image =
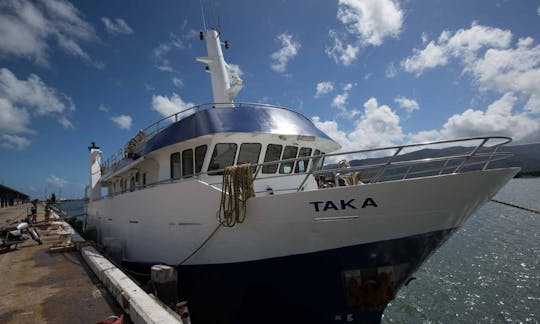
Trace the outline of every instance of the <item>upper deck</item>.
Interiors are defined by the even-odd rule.
[[[139,132],[124,148],[120,149],[107,160],[101,164],[102,168],[102,174],[113,172],[123,165],[122,161],[129,156],[143,156],[167,146],[202,136],[224,133],[251,133],[281,135],[294,135],[309,138],[323,146],[325,151],[329,152],[339,149],[340,145],[319,129],[307,118],[299,113],[284,107],[252,103],[232,103],[227,107],[219,106],[220,104],[206,103],[183,110],[159,120]]]

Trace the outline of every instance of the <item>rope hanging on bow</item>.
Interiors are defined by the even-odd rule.
[[[247,200],[255,195],[253,187],[253,179],[252,168],[250,164],[244,164],[240,165],[226,167],[224,171],[220,207],[218,214],[219,221],[222,226],[232,227],[237,223],[241,223],[245,220],[246,214]]]

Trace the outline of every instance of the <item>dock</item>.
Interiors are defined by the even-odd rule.
[[[50,253],[49,248],[58,242],[60,235],[58,230],[53,230],[50,225],[44,222],[44,207],[39,205],[36,228],[41,236],[42,246],[30,238],[7,253],[0,253],[0,323],[98,323],[113,315],[119,316],[123,314],[125,318],[124,323],[181,323],[173,312],[165,307],[154,297],[145,293],[92,247],[84,244],[83,248]],[[0,227],[15,226],[24,218],[30,205],[26,204],[0,209]],[[75,232],[74,237],[81,238]]]

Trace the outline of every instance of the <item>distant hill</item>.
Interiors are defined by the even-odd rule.
[[[504,146],[499,149],[499,152],[508,152],[514,154],[514,156],[498,161],[491,162],[488,168],[521,167],[520,175],[533,175],[540,176],[540,143],[531,144],[508,146]],[[449,147],[441,149],[424,149],[400,155],[393,161],[414,160],[464,154],[472,151],[474,147]],[[373,158],[349,161],[352,167],[372,164],[383,163],[387,161],[388,157],[382,157],[380,158]],[[423,171],[428,170],[440,170],[444,162],[432,162],[417,166],[408,172],[422,172],[426,175]],[[406,167],[397,167],[384,173],[389,175],[393,175],[403,174],[407,171]],[[448,172],[451,172],[452,167],[457,167],[460,162],[456,160],[448,163]],[[375,174],[371,171],[367,170],[363,172],[367,178]],[[324,167],[328,169],[337,168],[337,164],[331,164]],[[476,167],[473,166],[466,169],[473,169]]]

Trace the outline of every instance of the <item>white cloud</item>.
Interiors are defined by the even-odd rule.
[[[23,150],[27,148],[31,143],[31,141],[26,138],[16,135],[4,134],[0,134],[0,147],[8,149]]]
[[[516,143],[527,143],[540,141],[540,119],[532,117],[524,112],[515,112],[513,111],[518,99],[513,93],[507,92],[499,99],[490,104],[485,111],[481,110],[469,109],[460,114],[455,114],[449,118],[440,130],[430,130],[408,135],[411,139],[423,141],[428,140],[450,139],[494,135],[512,137]]]
[[[61,188],[66,186],[68,183],[68,181],[62,178],[58,177],[54,175],[50,175],[46,180],[46,183],[55,187]]]
[[[350,44],[345,44],[343,38],[344,37],[339,36],[337,32],[333,30],[329,30],[329,36],[333,43],[332,47],[328,47],[324,50],[328,56],[333,59],[335,63],[340,63],[346,66],[351,65],[357,58],[359,54],[360,47]]]
[[[25,0],[5,0],[0,5],[0,33],[2,37],[0,41],[0,57],[12,57],[29,59],[40,65],[48,65],[51,49],[50,45],[54,42],[65,52],[71,55],[79,57],[101,69],[103,64],[92,59],[88,53],[82,49],[80,42],[97,40],[93,27],[81,17],[79,10],[70,3],[62,0],[48,0],[35,3]]]
[[[465,70],[472,74],[476,84],[484,91],[490,90],[500,92],[498,93],[513,92],[522,94],[526,102],[525,107],[530,113],[540,113],[540,45],[532,46],[532,38],[519,39],[517,48],[499,49],[490,49],[486,51],[485,55],[477,60],[472,64],[466,66]]]
[[[4,98],[0,98],[0,133],[21,133],[28,132],[28,125],[30,122],[30,117],[26,110],[20,108],[14,107],[10,101]]]
[[[397,74],[398,72],[396,67],[394,63],[395,62],[390,62],[387,66],[385,72],[385,76],[388,78],[394,78]]]
[[[110,107],[108,105],[104,104],[100,104],[98,107],[98,110],[104,112],[108,112],[110,111]]]
[[[128,115],[117,115],[119,116],[114,116],[110,118],[116,125],[118,128],[128,130],[131,128],[132,124],[132,117]]]
[[[174,76],[171,80],[174,85],[175,86],[179,88],[183,87],[184,84],[182,79],[175,77]]]
[[[114,35],[128,34],[132,34],[133,32],[132,28],[129,26],[125,20],[120,18],[116,18],[114,21],[107,17],[102,17],[101,19],[105,26],[107,32]]]
[[[282,47],[271,55],[272,62],[271,67],[272,70],[278,73],[282,73],[286,72],[287,64],[297,55],[299,50],[301,46],[297,41],[293,40],[293,36],[285,32],[277,36],[276,39],[280,42]]]
[[[160,113],[163,117],[169,116],[183,110],[194,106],[194,104],[190,102],[185,102],[178,94],[175,93],[170,97],[158,95],[153,95],[152,100],[152,109]]]
[[[422,44],[426,44],[428,40],[428,34],[426,32],[422,32],[421,36]]]
[[[413,49],[413,55],[400,62],[405,71],[421,75],[424,70],[446,65],[450,58],[458,58],[467,63],[472,64],[476,58],[480,50],[488,48],[505,48],[509,46],[512,36],[511,32],[492,27],[479,25],[473,23],[469,29],[460,29],[455,32],[447,31],[442,32],[437,41],[430,41],[424,49]]]
[[[353,115],[355,127],[350,131],[345,131],[337,121],[324,121],[316,116],[311,119],[315,125],[343,146],[341,151],[349,151],[372,148],[398,145],[400,144],[483,136],[508,136],[513,138],[516,143],[540,142],[540,119],[523,112],[513,111],[519,100],[512,92],[505,94],[499,99],[492,103],[484,110],[467,109],[463,113],[450,116],[440,129],[423,130],[413,133],[405,134],[403,133],[399,116],[387,105],[379,105],[375,98],[371,98],[364,103],[364,111],[358,114]]]
[[[341,129],[336,121],[322,121],[316,116],[312,118],[315,125],[326,133],[332,138],[342,145],[341,151],[349,151],[377,147],[390,146],[403,141],[404,137],[400,124],[400,118],[389,106],[385,105],[380,106],[375,98],[371,98],[364,103],[364,111],[353,115],[357,116],[355,123],[355,127],[349,134]]]
[[[30,128],[31,118],[34,116],[47,116],[55,118],[65,128],[74,128],[66,115],[75,109],[74,105],[70,97],[62,93],[58,93],[54,88],[48,87],[36,74],[31,74],[27,80],[17,78],[9,69],[0,68],[0,135],[8,141],[3,147],[12,148],[23,149],[29,145],[30,141],[14,134],[27,133],[34,133]],[[8,138],[2,135],[10,135]]]
[[[317,83],[316,87],[316,91],[315,98],[317,98],[324,94],[326,94],[331,92],[335,89],[334,88],[333,82],[329,81],[325,81]]]
[[[511,48],[512,38],[512,33],[507,30],[478,25],[473,23],[470,29],[461,29],[455,32],[445,31],[440,35],[437,42],[432,41],[422,50],[415,49],[413,55],[401,62],[405,70],[419,75],[429,68],[446,65],[451,58],[456,58],[463,67],[463,72],[472,76],[475,85],[482,91],[493,91],[500,94],[512,92],[518,95],[525,103],[525,109],[530,113],[540,113],[540,57],[540,45],[534,46],[534,40],[530,37],[518,39],[515,47]]]
[[[394,100],[401,108],[405,109],[408,115],[409,115],[416,110],[420,108],[416,100],[407,98],[402,96],[397,96]]]
[[[414,54],[410,57],[406,58],[401,64],[405,71],[418,74],[419,75],[426,69],[433,68],[438,66],[442,66],[446,65],[448,61],[448,57],[446,52],[444,48],[438,45],[437,45],[432,41],[422,50],[414,49],[413,52]]]
[[[336,31],[330,29],[329,36],[333,44],[331,47],[326,48],[326,52],[336,63],[340,63],[344,65],[350,65],[358,58],[359,52],[361,47],[372,46],[380,46],[386,37],[392,37],[397,38],[400,33],[403,22],[403,11],[401,10],[397,1],[389,0],[340,0],[338,4],[337,19],[344,24],[347,34],[342,36],[338,35]]]
[[[346,110],[346,107],[349,96],[350,90],[351,90],[353,86],[351,83],[347,83],[343,88],[341,93],[335,96],[332,101],[331,106],[337,108],[343,112],[347,111]]]
[[[41,115],[53,113],[62,113],[67,111],[75,110],[71,98],[61,93],[59,95],[54,88],[48,87],[36,74],[30,74],[27,80],[19,80],[8,68],[0,68],[0,96],[9,100],[14,103],[34,108],[35,112]]]
[[[339,0],[338,7],[337,18],[344,24],[348,32],[357,37],[360,43],[369,45],[378,46],[382,44],[385,37],[397,37],[401,31],[403,20],[403,13],[397,2],[390,0]]]
[[[58,117],[58,121],[64,128],[65,129],[74,128],[73,124],[71,122],[68,118],[64,116],[60,116]]]
[[[172,72],[174,71],[167,56],[169,52],[175,49],[182,49],[186,48],[183,41],[177,34],[171,33],[169,36],[169,41],[160,44],[152,51],[152,55],[155,62],[156,68],[162,71],[167,72]]]

